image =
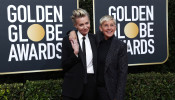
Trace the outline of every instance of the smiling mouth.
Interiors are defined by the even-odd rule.
[[[83,31],[87,32],[89,30],[87,29]]]
[[[108,33],[112,33],[114,31],[105,31]]]

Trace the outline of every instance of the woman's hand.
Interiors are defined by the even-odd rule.
[[[69,39],[70,41],[73,40],[77,40],[76,32],[75,31],[71,31],[69,35]]]
[[[77,39],[73,39],[71,40],[70,40],[72,47],[74,51],[74,54],[77,56],[79,52],[79,45]]]

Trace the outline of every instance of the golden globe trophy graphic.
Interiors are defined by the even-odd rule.
[[[131,22],[129,23],[124,27],[124,31],[125,35],[129,38],[134,38],[138,35],[139,31],[139,29],[137,25],[135,23]]]
[[[41,25],[37,24],[34,24],[30,26],[27,31],[27,36],[28,34],[29,39],[35,42],[41,41],[44,37],[45,35],[45,31],[43,27]]]

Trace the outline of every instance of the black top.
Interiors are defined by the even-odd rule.
[[[111,44],[112,38],[115,36],[113,36],[107,40],[104,39],[99,43],[98,48],[97,55],[98,53],[97,58],[97,67],[98,65],[97,72],[97,85],[101,87],[105,87],[104,75],[105,63],[107,54]]]

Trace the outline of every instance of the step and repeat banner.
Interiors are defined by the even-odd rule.
[[[166,62],[168,58],[169,53],[168,48],[168,24],[167,20],[168,16],[168,0],[93,0],[94,8],[94,33],[99,30],[99,20],[102,16],[107,15],[111,15],[117,22],[117,30],[115,34],[118,39],[126,43],[127,45],[127,49],[129,61],[129,66],[139,65],[160,64]]]
[[[0,48],[1,46],[0,53],[0,63],[1,61],[0,70],[0,74],[5,74],[24,73],[33,72],[48,71],[52,71],[61,70],[60,62],[61,54],[62,40],[68,30],[73,28],[72,22],[70,17],[73,10],[78,8],[78,0],[1,0],[0,3]]]
[[[65,35],[67,31],[74,28],[70,17],[73,10],[78,8],[79,4],[79,0],[0,0],[0,42],[0,63],[1,61],[0,70],[0,75],[9,74],[24,73],[62,70],[61,67],[61,54],[62,40]],[[167,22],[168,14],[168,0],[93,0],[93,9],[94,33],[99,30],[99,20],[102,16],[107,15],[111,15],[116,19],[117,23],[117,30],[115,34],[117,38],[127,44],[127,49],[129,61],[129,66],[140,65],[161,64],[167,61],[168,57],[168,26]]]

